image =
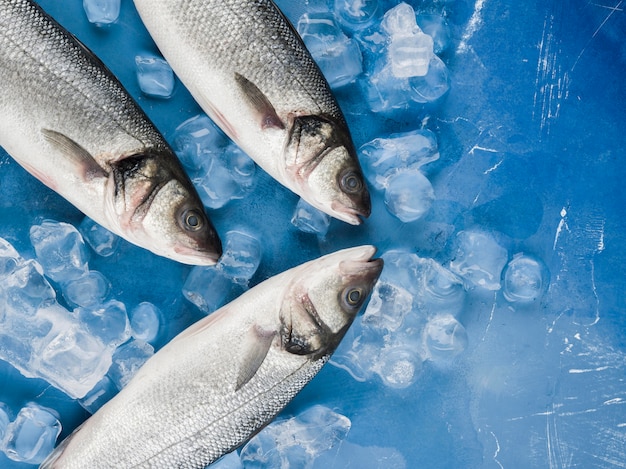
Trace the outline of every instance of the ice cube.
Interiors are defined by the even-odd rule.
[[[329,229],[331,219],[330,216],[314,207],[301,198],[297,204],[291,222],[295,226],[301,231],[308,233],[312,233],[324,237]]]
[[[119,301],[115,300],[110,300],[104,303],[101,303],[86,307],[80,307],[75,310],[75,314],[89,333],[103,341],[104,343],[116,346],[125,342],[130,338],[130,325],[127,314],[125,305]]]
[[[435,362],[444,363],[448,362],[466,349],[468,342],[468,337],[465,329],[459,321],[451,315],[447,314],[443,314],[434,317],[429,321],[424,330],[424,342],[429,355],[429,358]]]
[[[79,403],[84,409],[93,414],[101,407],[118,393],[118,389],[108,376],[104,376],[82,399],[79,399]]]
[[[65,284],[63,288],[63,296],[71,306],[76,306],[91,307],[103,302],[107,295],[111,286],[110,283],[102,273],[93,270],[88,272],[84,275]]]
[[[242,448],[240,457],[245,468],[290,467],[308,468],[321,453],[329,450],[344,440],[351,426],[350,419],[319,404],[306,410],[297,416],[289,419],[273,422],[255,436]]]
[[[39,311],[38,316],[48,318],[53,327],[44,338],[33,338],[33,352],[29,366],[30,373],[43,378],[73,398],[82,398],[100,381],[109,368],[113,351],[113,347],[106,345],[99,339],[88,332],[60,306],[56,305]]]
[[[377,360],[372,367],[376,374],[378,374],[384,385],[392,388],[401,389],[408,387],[415,382],[421,370],[422,359],[416,351],[410,349],[402,344],[391,344],[383,348]]]
[[[502,270],[507,262],[508,252],[489,234],[478,231],[467,230],[469,231],[460,231],[457,235],[457,249],[453,259],[449,265],[450,270],[464,279],[467,284],[490,290],[497,290],[501,288],[500,279]]]
[[[402,133],[392,134],[385,138],[377,138],[361,146],[359,150],[360,161],[365,175],[370,183],[379,190],[387,186],[389,177],[402,169],[418,169],[422,166],[438,159],[439,155],[436,136],[428,129],[410,131]]]
[[[103,257],[108,257],[114,254],[119,243],[119,237],[105,228],[98,224],[88,217],[85,217],[78,228],[84,239],[96,254]]]
[[[158,338],[159,331],[162,319],[162,314],[158,307],[151,303],[147,302],[143,302],[133,308],[130,314],[130,323],[133,337],[147,342],[152,343]]]
[[[402,3],[386,12],[381,23],[381,27],[390,37],[390,43],[388,47],[388,60],[391,66],[392,74],[397,78],[406,78],[427,75],[430,62],[434,54],[433,49],[433,38],[423,33],[417,24],[415,12],[411,6],[406,3]]]
[[[450,27],[444,17],[439,14],[430,14],[420,13],[417,17],[417,23],[422,31],[433,39],[433,52],[438,55],[446,51],[450,45],[451,37]]]
[[[54,281],[61,284],[80,277],[87,272],[88,252],[81,234],[73,225],[67,223],[45,220],[39,225],[33,225],[30,230],[30,239],[36,253],[38,260],[42,266],[46,275]]]
[[[217,267],[220,270],[228,277],[241,284],[245,284],[253,276],[260,264],[262,256],[262,250],[260,241],[255,237],[245,232],[237,230],[231,230],[225,234],[225,245],[222,256],[218,262]]]
[[[34,260],[27,260],[18,265],[14,270],[4,281],[6,308],[10,310],[18,312],[23,316],[31,316],[35,314],[39,308],[56,303],[56,293],[48,281],[43,275],[43,270],[40,264]]]
[[[108,376],[120,391],[132,378],[139,369],[150,357],[154,355],[154,349],[151,345],[144,341],[136,339],[131,340],[117,348],[113,355],[113,362],[108,372]]]
[[[223,133],[218,129],[210,118],[204,114],[198,114],[183,122],[176,128],[172,141],[174,150],[184,166],[195,176],[197,172],[205,163],[207,158],[216,153],[220,152],[226,144],[227,140]]]
[[[388,184],[385,191],[385,204],[389,212],[397,218],[406,223],[418,220],[424,216],[430,209],[434,200],[434,190],[429,180],[418,170],[406,170],[397,173],[388,179]]]
[[[417,280],[416,287],[418,304],[421,309],[430,314],[441,313],[445,312],[454,315],[458,314],[461,310],[463,306],[466,294],[464,289],[463,282],[457,275],[442,266],[433,259],[422,259],[420,265],[419,271],[416,276]]]
[[[256,165],[253,160],[238,147],[233,144],[227,146],[221,157],[226,161],[226,165],[232,178],[239,186],[240,190],[236,197],[240,198],[252,188],[255,181],[256,169]]]
[[[368,327],[389,331],[394,331],[399,329],[403,322],[406,315],[412,310],[413,302],[413,297],[410,292],[401,287],[380,279],[375,286],[370,300],[364,313],[362,319],[364,325]]]
[[[83,0],[83,6],[86,14],[89,21],[97,26],[104,26],[116,22],[120,13],[120,6],[121,0]]]
[[[340,29],[331,13],[323,12],[305,13],[297,22],[297,29],[311,54],[317,63],[332,88],[340,87],[355,81],[356,77],[363,72],[361,52],[356,41],[346,36]]]
[[[374,372],[373,367],[379,360],[380,354],[386,339],[381,330],[367,327],[363,324],[361,316],[358,316],[329,362],[330,364],[344,370],[349,373],[352,378],[360,382],[364,382],[368,380]]]
[[[20,255],[17,251],[9,242],[2,238],[0,238],[0,278],[3,278],[15,271],[16,267],[23,261]]]
[[[428,103],[436,101],[446,94],[450,88],[450,77],[448,69],[445,64],[438,56],[434,55],[430,60],[427,74],[423,76],[417,76],[409,78],[409,95],[412,100],[417,103]]]
[[[172,96],[174,90],[175,80],[173,71],[167,62],[163,58],[152,56],[136,56],[135,59],[137,79],[141,90],[147,96],[159,98],[168,98]]]
[[[219,269],[214,266],[197,266],[192,268],[184,284],[182,289],[184,297],[199,308],[202,311],[208,314],[214,311],[239,295],[242,291],[241,287],[235,284],[231,278],[227,276]]]
[[[333,9],[335,17],[343,28],[353,33],[358,30],[364,29],[373,23],[379,14],[381,9],[379,0],[334,0],[334,7]]]
[[[534,257],[518,253],[513,258],[507,265],[504,271],[503,278],[503,292],[504,296],[509,302],[522,304],[534,302],[541,297],[547,288],[548,280],[548,272],[544,263]]]
[[[40,464],[50,454],[54,447],[58,436],[61,432],[61,424],[55,410],[40,406],[35,403],[29,403],[20,410],[15,420],[8,425],[4,439],[5,453],[10,459],[30,464]]]

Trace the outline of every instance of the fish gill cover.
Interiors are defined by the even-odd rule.
[[[223,240],[224,255],[217,267],[189,267],[153,255],[111,235],[29,175],[2,151],[0,155],[0,299],[0,467],[19,468],[37,464],[62,439],[119,390],[146,359],[187,326],[268,277],[307,260],[352,245],[375,243],[387,265],[366,309],[353,325],[331,361],[275,422],[239,451],[214,464],[230,467],[345,467],[348,461],[356,467],[624,467],[626,428],[626,347],[623,192],[625,90],[620,81],[626,58],[623,36],[626,24],[621,0],[596,3],[551,1],[540,3],[478,1],[277,1],[297,28],[331,85],[346,117],[372,194],[372,215],[359,227],[330,219],[275,182],[214,127],[169,70],[129,1],[102,8],[99,3],[40,1],[41,6],[103,59],[174,147],[197,188]]]

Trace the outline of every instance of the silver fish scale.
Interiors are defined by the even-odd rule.
[[[95,156],[105,150],[96,146],[112,142],[129,151],[140,150],[146,147],[162,149],[167,146],[160,135],[112,75],[89,53],[86,57],[84,49],[75,43],[67,34],[55,27],[47,15],[43,14],[40,8],[28,0],[0,0],[0,80],[3,92],[0,96],[0,108],[7,108],[18,103],[25,116],[35,116],[50,124],[53,129],[73,137]],[[86,120],[94,124],[89,126],[83,125]],[[103,165],[107,161],[97,161]]]
[[[185,41],[204,51],[204,57],[210,57],[216,67],[239,73],[256,85],[269,99],[279,113],[281,109],[299,111],[309,115],[326,114],[344,123],[344,118],[323,76],[299,37],[277,7],[270,0],[173,0],[165,0],[169,9],[168,20],[176,23],[185,31],[190,32]]]

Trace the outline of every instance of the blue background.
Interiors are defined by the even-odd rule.
[[[324,403],[353,420],[348,441],[361,445],[395,448],[403,454],[408,467],[449,468],[547,467],[626,468],[626,351],[624,178],[626,93],[623,83],[626,60],[624,4],[619,0],[602,0],[598,3],[569,0],[524,2],[482,0],[427,3],[435,12],[445,12],[453,34],[451,48],[442,56],[452,75],[451,92],[434,107],[393,115],[372,115],[365,106],[356,85],[337,92],[358,146],[378,136],[420,127],[424,117],[439,139],[441,159],[426,168],[438,198],[428,218],[407,225],[387,214],[379,194],[374,194],[373,216],[363,226],[353,227],[334,221],[325,240],[301,233],[289,224],[297,198],[262,174],[253,194],[211,214],[221,234],[238,225],[257,233],[264,242],[264,258],[252,284],[319,254],[362,243],[375,243],[381,252],[402,247],[445,263],[450,257],[449,242],[456,231],[470,226],[501,233],[510,254],[523,251],[542,258],[550,270],[551,285],[540,305],[522,310],[509,307],[499,294],[472,292],[460,319],[468,331],[469,348],[446,369],[426,364],[415,386],[395,391],[374,380],[359,384],[341,369],[327,366],[285,411],[290,414],[315,403]],[[104,60],[168,139],[179,124],[200,111],[179,82],[171,100],[158,100],[142,97],[135,78],[134,57],[139,52],[157,52],[129,0],[123,0],[119,22],[105,29],[88,24],[80,1],[41,0],[40,5]],[[189,268],[154,256],[124,242],[114,258],[91,259],[90,268],[102,271],[113,284],[112,296],[131,304],[151,300],[167,314],[163,342],[202,315],[179,293]],[[44,217],[79,224],[82,215],[0,152],[0,233],[27,256],[34,254],[27,241],[29,226]],[[89,415],[63,394],[42,381],[26,379],[5,362],[0,362],[0,400],[17,409],[31,400],[60,412],[64,436]],[[277,1],[294,22],[303,11],[322,7],[324,2]],[[26,467],[0,456],[0,467]],[[435,224],[452,227],[432,237]],[[409,2],[419,11],[421,2]]]

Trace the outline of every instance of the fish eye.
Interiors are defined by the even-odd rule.
[[[363,298],[363,290],[360,288],[351,288],[345,291],[344,298],[346,303],[351,307],[355,307],[359,306]]]
[[[202,229],[204,225],[203,217],[201,213],[193,209],[188,209],[183,214],[183,220],[185,229],[189,231],[198,231]]]
[[[343,175],[341,181],[341,185],[344,191],[350,194],[354,194],[360,192],[363,188],[363,184],[362,180],[360,176],[357,172],[353,171],[349,171]]]

